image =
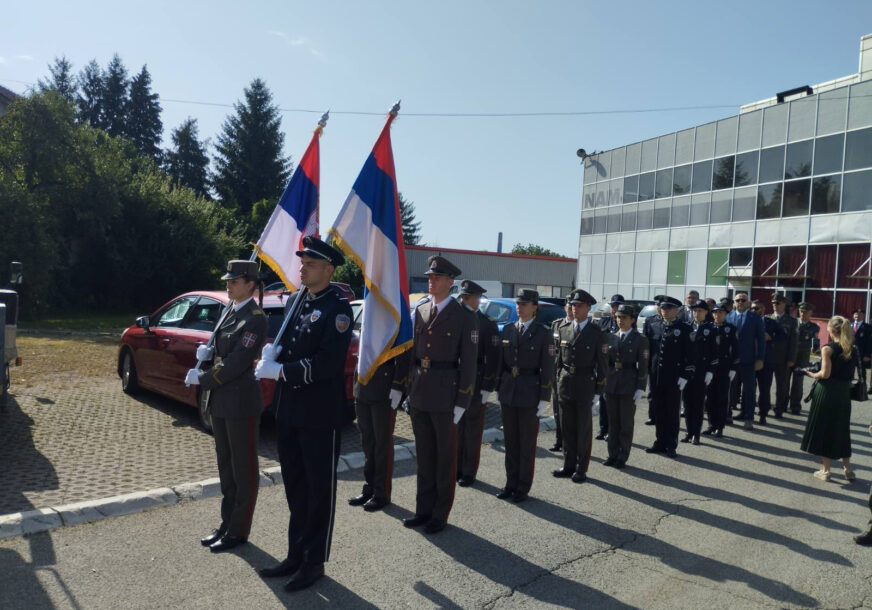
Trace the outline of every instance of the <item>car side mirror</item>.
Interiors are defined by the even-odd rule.
[[[142,328],[147,332],[150,330],[150,321],[148,316],[141,316],[136,319],[135,323],[137,327]]]

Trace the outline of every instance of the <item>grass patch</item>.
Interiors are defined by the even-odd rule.
[[[14,390],[14,386],[29,387],[37,383],[68,374],[83,377],[103,377],[115,374],[118,345],[118,339],[114,337],[58,337],[18,336],[17,341],[18,350],[23,362],[21,367],[12,367],[10,371]]]
[[[48,316],[33,320],[19,320],[19,328],[30,330],[49,330],[87,332],[110,332],[119,334],[126,328],[132,324],[139,315],[147,315],[142,312],[134,313],[92,313],[67,314],[60,316]]]

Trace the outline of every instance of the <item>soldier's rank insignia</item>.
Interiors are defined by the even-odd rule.
[[[335,320],[335,326],[338,332],[342,333],[346,331],[350,326],[350,318],[345,314],[338,314]],[[316,311],[315,313],[321,313]],[[314,318],[314,312],[313,315]]]
[[[252,332],[246,332],[243,336],[241,341],[244,347],[249,348],[253,347],[257,340],[257,335]]]
[[[477,344],[478,343],[479,335],[479,331],[472,330],[471,333],[470,337],[473,344]]]
[[[310,321],[314,323],[315,322],[320,318],[321,314],[320,310],[314,310],[310,317]]]

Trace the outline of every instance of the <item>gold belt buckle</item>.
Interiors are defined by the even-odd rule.
[[[572,364],[569,368],[569,370],[570,374],[574,375],[576,372],[576,367],[573,365]]]
[[[424,357],[426,358],[421,359],[421,366],[422,370],[427,371],[430,369],[430,363],[431,365],[430,358],[428,357]]]
[[[519,367],[515,366],[513,366],[511,370],[511,373],[513,377],[517,377],[519,374]]]

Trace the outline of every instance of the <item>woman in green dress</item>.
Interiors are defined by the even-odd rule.
[[[855,352],[853,332],[849,322],[841,316],[835,316],[828,321],[827,330],[832,340],[821,349],[821,368],[819,372],[805,374],[818,381],[813,390],[811,407],[801,445],[802,450],[821,457],[822,469],[814,473],[814,477],[826,481],[830,479],[830,466],[833,459],[841,459],[845,477],[849,482],[856,478],[850,463],[851,450],[850,435],[851,402],[850,393],[850,384],[855,368]]]

